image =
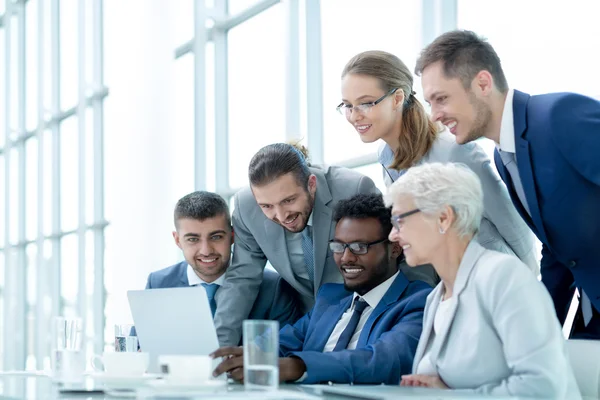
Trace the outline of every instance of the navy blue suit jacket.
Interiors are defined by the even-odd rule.
[[[292,293],[296,292],[275,272],[265,268],[260,289],[249,316],[249,319],[256,319],[275,320],[279,321],[281,327],[296,322],[301,315],[296,305],[296,300]],[[189,287],[189,282],[187,276],[187,263],[184,261],[167,268],[151,273],[148,278],[146,289],[185,287]],[[219,305],[217,292],[216,300],[218,309]]]
[[[531,215],[524,210],[513,187],[511,178],[496,149],[495,160],[498,171],[508,187],[510,195],[519,213],[543,244],[541,267],[542,280],[552,296],[560,323],[564,323],[575,286],[582,287],[597,310],[600,310],[600,102],[581,95],[570,93],[560,93],[532,96],[515,90],[513,104],[516,155],[519,173]]]
[[[411,374],[413,360],[422,328],[423,314],[427,296],[431,291],[431,287],[422,281],[409,282],[401,271],[369,317],[359,337],[356,349],[322,353],[324,348],[337,323],[352,304],[353,293],[346,290],[342,284],[323,284],[317,295],[314,308],[295,324],[284,327],[280,332],[280,357],[295,356],[301,358],[307,366],[307,377],[302,383],[334,382],[343,383],[398,384],[401,374]]]

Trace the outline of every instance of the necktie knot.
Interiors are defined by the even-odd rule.
[[[205,288],[208,298],[211,299],[215,297],[215,294],[219,286],[219,285],[212,283],[201,283],[201,285]]]
[[[364,310],[368,305],[368,304],[365,300],[358,296],[355,298],[354,309],[355,311],[359,313],[359,314],[363,312]]]

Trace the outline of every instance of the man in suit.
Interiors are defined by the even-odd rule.
[[[543,244],[541,267],[542,280],[551,294],[559,321],[564,323],[575,288],[579,288],[580,304],[573,324],[572,337],[600,338],[600,158],[600,102],[575,93],[556,93],[532,96],[509,88],[498,56],[490,44],[471,31],[454,31],[443,34],[423,50],[416,66],[416,73],[422,75],[422,84],[425,98],[431,105],[433,118],[445,124],[461,145],[485,136],[496,143],[495,162],[500,175],[508,187],[510,195],[519,213]]]
[[[399,269],[397,261],[403,252],[398,243],[391,243],[387,238],[392,228],[390,209],[385,207],[380,194],[359,194],[349,199],[340,201],[335,210],[334,219],[336,223],[334,239],[329,243],[339,272],[343,278],[344,284],[327,283],[320,288],[313,309],[295,324],[284,327],[279,333],[280,343],[279,375],[281,382],[289,381],[307,383],[331,382],[343,383],[398,384],[401,375],[410,371],[421,331],[424,306],[432,287],[421,281],[409,282]],[[235,380],[243,380],[243,349],[239,347],[224,347],[213,353],[213,357],[226,357],[215,370],[215,377],[227,371]]]
[[[262,279],[262,273],[267,260],[291,286],[298,295],[302,312],[307,312],[314,303],[314,298],[320,286],[328,282],[342,282],[342,278],[327,247],[327,243],[333,236],[335,224],[332,218],[332,209],[338,201],[359,193],[379,193],[372,180],[352,170],[333,166],[329,167],[311,166],[307,162],[305,153],[290,144],[278,143],[264,147],[255,154],[250,163],[249,170],[250,187],[237,192],[234,200],[233,225],[236,237],[232,264],[227,273],[219,298],[223,306],[215,314],[215,323],[220,344],[224,346],[237,344],[241,338],[242,321],[247,318],[251,303],[256,296]]]
[[[182,250],[185,260],[167,268],[151,273],[148,278],[146,289],[184,287],[201,285],[205,288],[213,314],[221,307],[219,295],[231,257],[231,247],[234,239],[228,206],[224,199],[217,194],[203,191],[197,191],[183,197],[177,203],[174,214],[175,230],[173,234],[176,245]],[[295,322],[301,315],[297,308],[293,293],[288,284],[273,271],[265,269],[255,302],[249,304],[250,308],[249,319],[277,320],[282,325]]]

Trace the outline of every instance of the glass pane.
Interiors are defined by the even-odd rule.
[[[597,22],[597,17],[600,13],[600,1],[549,2],[542,0],[521,1],[517,0],[496,1],[458,0],[458,27],[475,31],[488,39],[499,55],[509,86],[533,94],[564,91],[576,92],[595,97],[600,98],[600,80],[589,78],[596,76],[600,66],[600,60],[597,56],[597,51],[590,50],[600,48],[600,26]],[[503,23],[510,19],[510,29]],[[495,18],[482,18],[486,15],[493,15]],[[540,18],[540,10],[543,10],[543,18]]]
[[[26,30],[25,34],[26,46],[26,73],[25,77],[26,81],[26,131],[32,131],[37,128],[38,114],[38,73],[40,64],[38,54],[38,1],[29,1],[25,3],[26,5]]]
[[[19,159],[17,158],[20,156],[16,149],[12,148],[9,153],[9,167],[8,176],[9,174],[8,189],[9,197],[7,206],[9,211],[9,217],[8,221],[9,227],[9,233],[8,241],[12,244],[16,244],[18,241],[18,218],[20,210],[23,205],[19,202],[18,191],[19,186],[18,183],[19,179],[18,168]]]
[[[26,159],[25,182],[26,187],[25,206],[26,228],[26,238],[29,240],[33,240],[37,238],[38,228],[38,202],[40,201],[38,193],[38,163],[39,159],[38,154],[38,141],[36,137],[32,137],[26,141]]]
[[[4,287],[5,271],[5,253],[4,251],[0,251],[0,298],[2,295],[2,291]],[[1,307],[0,306],[0,311],[1,309],[3,313],[4,312]],[[0,332],[2,332],[2,329],[0,329]],[[0,318],[1,322],[2,318]]]
[[[76,229],[78,225],[78,144],[79,140],[78,135],[78,121],[76,115],[65,120],[61,123],[60,138],[60,150],[61,154],[60,159],[61,164],[60,168],[61,180],[60,178],[61,194],[60,198],[61,204],[61,229],[64,231],[70,231]]]
[[[180,167],[177,175],[173,176],[174,182],[174,193],[180,193],[191,192],[194,187],[194,177],[195,173],[194,166],[194,71],[194,56],[191,52],[184,56],[176,60],[174,65],[175,75],[175,94],[174,101],[177,103],[174,111],[174,119],[175,127],[174,131],[171,135],[173,142],[173,148],[178,149]],[[214,103],[207,92],[207,106]],[[209,133],[214,133],[214,126],[212,131],[209,131],[207,125],[207,136],[213,136]],[[207,80],[210,80],[210,75],[207,74]],[[209,120],[214,121],[212,117]]]
[[[86,139],[85,160],[85,198],[85,223],[91,226],[94,222],[94,198],[95,194],[94,189],[94,160],[96,156],[94,150],[94,141],[93,120],[94,114],[92,108],[87,107],[85,115],[85,135]]]
[[[78,291],[78,278],[79,274],[78,267],[78,239],[76,234],[71,234],[61,238],[61,253],[62,259],[60,265],[61,287],[61,297],[64,303],[64,313],[68,312],[72,316],[77,314],[76,308]]]
[[[51,8],[48,2],[43,2],[44,23],[43,30],[44,32],[42,44],[43,48],[43,62],[41,66],[43,69],[43,92],[44,110],[48,112],[52,110],[52,88],[55,83],[52,77],[52,61],[53,51],[57,50],[52,48],[52,28],[57,26],[57,24],[52,25],[51,16]]]
[[[229,8],[229,14],[233,14],[231,15],[237,14],[245,10],[259,2],[259,0],[229,0],[228,6]]]
[[[268,144],[285,140],[285,47],[284,12],[283,5],[278,4],[241,25],[231,30],[229,34],[229,144],[230,186],[235,187],[247,185],[247,170],[250,159],[260,148]],[[260,62],[249,62],[249,60],[260,60]]]
[[[176,2],[172,2],[170,6],[174,15],[173,18],[178,22],[175,24],[174,37],[176,46],[179,46],[194,38],[194,0],[181,0]]]
[[[6,243],[5,242],[5,232],[7,222],[5,218],[6,213],[5,202],[6,187],[5,164],[5,159],[3,155],[0,155],[0,247],[4,247]],[[0,272],[0,280],[2,275]]]
[[[377,0],[369,2],[369,7],[365,7],[363,0],[329,0],[321,2],[323,74],[324,128],[324,152],[325,162],[332,164],[345,159],[376,152],[378,143],[364,144],[355,130],[334,108],[341,102],[340,86],[342,70],[349,59],[360,52],[368,50],[383,50],[397,55],[412,71],[421,45],[421,0]],[[415,83],[416,91],[420,93],[420,84]]]
[[[26,291],[26,305],[30,307],[34,307],[36,303],[37,292],[36,283],[38,282],[37,275],[38,254],[37,249],[37,245],[35,243],[27,245],[26,250],[26,282],[27,286]]]
[[[18,21],[16,17],[9,18],[11,22],[10,29],[10,53],[9,58],[6,62],[10,69],[10,81],[4,84],[9,87],[10,111],[7,116],[8,118],[10,130],[9,134],[10,140],[14,140],[18,137],[17,127],[18,129],[19,103],[22,96],[19,92],[18,83],[22,73],[18,67]]]
[[[52,153],[52,132],[49,130],[44,131],[43,148],[43,192],[40,197],[40,200],[43,204],[43,215],[44,235],[47,236],[52,233],[52,212],[53,202],[52,190],[53,180],[57,178],[53,176],[52,169],[53,162]]]
[[[6,9],[6,0],[0,0],[0,14],[4,14],[4,13]]]
[[[6,115],[5,100],[6,93],[5,78],[6,75],[3,67],[0,76],[0,112],[2,115]],[[2,66],[6,66],[5,47],[5,34],[4,29],[0,29],[0,65]],[[3,118],[0,122],[0,148],[3,148],[5,143],[6,127],[6,122]]]
[[[78,12],[79,2],[66,2],[62,1],[60,9],[60,38],[59,42],[60,52],[60,71],[61,93],[61,109],[67,109],[75,106],[78,101]]]

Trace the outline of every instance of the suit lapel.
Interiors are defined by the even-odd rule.
[[[189,286],[189,281],[187,275],[187,271],[188,263],[184,261],[179,264],[179,269],[178,273],[181,284],[185,287]]]
[[[531,162],[529,150],[529,143],[523,136],[526,130],[527,103],[530,96],[524,93],[515,90],[514,94],[513,105],[515,140],[516,157],[519,174],[529,209],[531,213],[531,218],[542,243],[548,243],[544,228],[540,212]]]
[[[315,327],[312,337],[316,340],[313,345],[304,348],[304,350],[309,350],[320,351],[322,352],[335,327],[340,320],[342,316],[350,307],[352,299],[352,294],[344,299],[339,303],[331,305],[320,317]]]
[[[384,295],[381,300],[371,314],[365,324],[361,332],[357,346],[358,347],[364,347],[367,345],[369,337],[376,321],[379,317],[381,315],[390,308],[390,306],[398,302],[409,283],[405,276],[401,273],[399,273],[390,287]]]
[[[452,296],[453,300],[448,299],[447,301],[452,301],[448,310],[448,316],[447,320],[449,321],[446,325],[441,327],[441,331],[436,333],[436,338],[431,349],[430,359],[433,365],[436,365],[437,359],[447,339],[447,337],[453,323],[461,294],[467,284],[470,274],[478,260],[485,250],[485,249],[474,240],[472,240],[466,250],[459,268],[454,285]],[[441,289],[437,298],[437,303],[435,304],[436,310],[440,302],[442,291]]]
[[[331,237],[332,223],[332,210],[330,204],[332,197],[330,190],[323,172],[317,169],[311,169],[311,171],[317,178],[317,186],[313,211],[313,238],[314,254],[315,276],[314,288],[315,296],[320,286],[323,275],[327,253],[328,243]]]

